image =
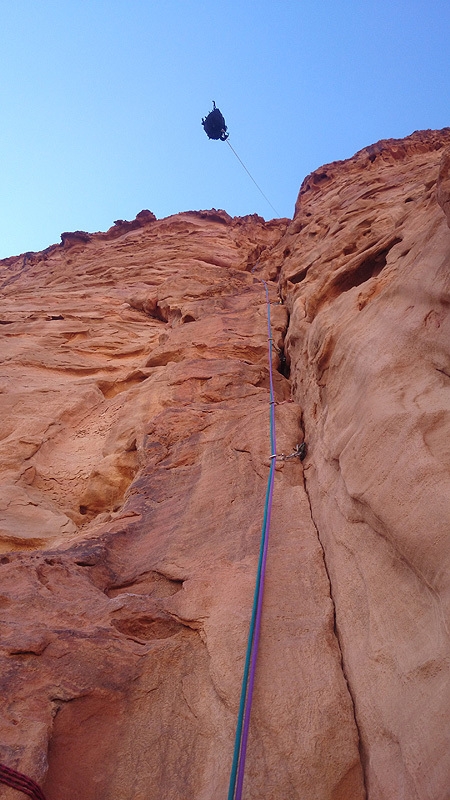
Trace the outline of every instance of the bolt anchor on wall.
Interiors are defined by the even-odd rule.
[[[279,454],[274,454],[269,457],[282,461],[290,460],[295,458],[299,458],[300,462],[304,460],[307,454],[307,446],[305,442],[303,442],[296,445],[292,453],[288,455],[283,453]]]

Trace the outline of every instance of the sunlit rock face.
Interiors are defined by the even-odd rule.
[[[2,613],[0,761],[35,778],[50,800],[143,800],[226,797],[270,460],[267,307],[262,279],[267,280],[271,306],[278,453],[291,454],[304,438],[309,448],[305,460],[278,458],[262,631],[244,790],[245,797],[321,800],[446,800],[450,783],[448,760],[448,521],[450,509],[450,331],[449,128],[377,143],[347,161],[324,166],[303,181],[293,221],[229,217],[224,211],[188,212],[162,220],[142,211],[132,223],[119,220],[107,233],[63,233],[61,245],[0,262],[1,301],[0,578]]]
[[[450,467],[450,232],[448,224],[449,172],[449,129],[442,132],[421,132],[403,141],[386,141],[362,151],[349,161],[328,165],[305,180],[299,196],[295,218],[285,239],[281,283],[291,317],[286,347],[290,357],[293,395],[301,405],[309,450],[305,473],[312,514],[323,548],[336,611],[336,627],[343,658],[343,666],[355,707],[368,794],[370,798],[446,798],[449,785],[449,681],[448,662]]]

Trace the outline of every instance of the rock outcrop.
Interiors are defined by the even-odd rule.
[[[60,245],[0,262],[1,308],[0,570],[2,603],[0,761],[31,776],[43,786],[48,800],[182,800],[226,797],[270,458],[266,305],[261,277],[268,280],[271,302],[278,452],[291,453],[304,438],[309,448],[306,460],[277,461],[263,625],[245,781],[245,797],[326,800],[447,800],[450,781],[449,746],[448,520],[450,511],[450,229],[450,128],[377,143],[347,161],[327,165],[304,179],[293,221],[232,218],[222,211],[188,212],[161,220],[144,211],[132,222],[117,221],[108,233],[64,233]]]

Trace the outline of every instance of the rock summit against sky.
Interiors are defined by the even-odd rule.
[[[278,452],[289,454],[305,439],[307,458],[277,461],[262,630],[244,790],[245,800],[448,800],[450,782],[449,735],[450,296],[450,132],[449,128],[373,144],[348,160],[321,167],[303,181],[293,221],[230,216],[223,211],[185,212],[159,221],[145,210],[132,222],[117,221],[107,233],[64,233],[60,245],[0,261],[1,303],[0,577],[1,619],[0,761],[38,781],[48,800],[204,800],[226,798],[270,458],[267,328],[263,279],[268,281],[271,302]],[[17,793],[3,786],[6,800],[15,800]]]

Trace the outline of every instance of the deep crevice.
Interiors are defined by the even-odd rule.
[[[286,356],[284,346],[280,347],[282,348],[277,348],[278,356],[278,362],[277,371],[287,379],[291,378],[290,377],[290,363]]]

